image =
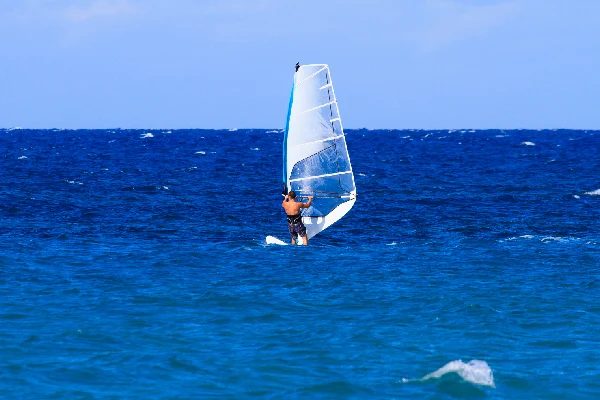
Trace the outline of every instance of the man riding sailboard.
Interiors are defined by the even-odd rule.
[[[311,207],[313,196],[308,196],[308,202],[306,203],[295,201],[296,194],[292,189],[285,197],[282,203],[282,205],[287,215],[288,229],[291,236],[291,243],[295,245],[299,235],[302,239],[304,245],[308,245],[308,238],[304,224],[302,220],[301,209]]]
[[[308,244],[308,240],[338,221],[348,213],[356,201],[356,187],[336,98],[328,64],[310,64],[302,65],[296,63],[285,128],[283,132],[283,199],[282,206],[287,214],[288,226],[292,244]],[[267,244],[287,244],[272,236],[266,236]],[[302,201],[307,196],[308,202],[296,201],[296,197]],[[317,196],[316,201],[308,193]]]

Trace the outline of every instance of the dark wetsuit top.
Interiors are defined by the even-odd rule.
[[[298,236],[302,237],[306,236],[306,228],[303,223],[301,214],[294,215],[287,215],[288,227],[289,232],[292,238],[297,238]]]

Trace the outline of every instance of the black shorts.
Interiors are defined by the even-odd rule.
[[[290,234],[293,239],[295,239],[299,236],[302,237],[306,236],[306,228],[301,220],[299,223],[295,224],[288,224],[288,229]]]

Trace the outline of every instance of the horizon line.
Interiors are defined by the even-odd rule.
[[[220,131],[227,131],[231,132],[249,130],[278,131],[284,132],[284,128],[202,128],[198,127],[172,128],[150,128],[146,127],[134,128],[110,127],[110,128],[61,128],[54,127],[42,128],[31,128],[17,126],[13,127],[0,127],[0,130],[6,131],[21,130],[43,130],[66,131],[89,130],[138,130],[161,131],[195,130]],[[450,132],[463,131],[507,130],[544,131],[557,131],[561,130],[582,131],[600,131],[600,128],[510,128],[373,128],[362,127],[358,128],[344,128],[344,131],[358,131],[362,130],[371,131],[448,131]]]

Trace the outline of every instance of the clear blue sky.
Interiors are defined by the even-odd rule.
[[[283,128],[295,63],[329,63],[345,128],[563,128],[600,129],[600,0],[108,0],[0,0],[0,127],[53,128]]]

